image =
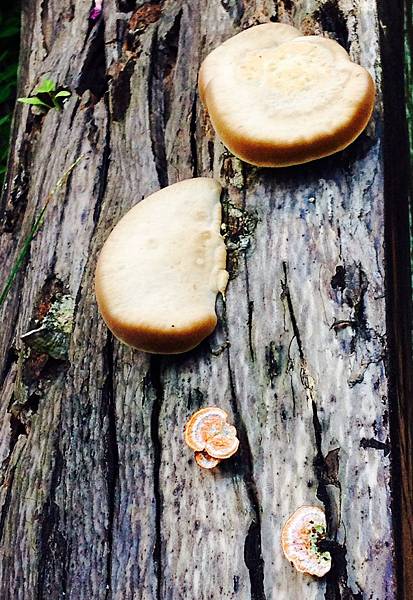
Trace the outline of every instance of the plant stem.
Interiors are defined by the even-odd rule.
[[[81,155],[72,163],[59,179],[47,196],[44,202],[44,204],[39,214],[34,220],[29,233],[27,237],[26,237],[9,274],[3,289],[0,295],[0,307],[2,306],[27,255],[30,249],[31,244],[33,240],[42,226],[44,221],[44,216],[48,205],[55,195],[66,183],[70,174],[79,163],[83,159],[85,155]]]

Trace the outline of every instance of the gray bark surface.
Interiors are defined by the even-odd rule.
[[[85,152],[86,158],[75,168],[66,188],[49,206],[43,227],[2,311],[0,335],[0,599],[141,600],[247,600],[396,599],[392,508],[387,354],[385,258],[384,249],[383,117],[378,13],[374,0],[298,1],[241,0],[169,1],[150,3],[105,0],[104,18],[94,25],[88,21],[90,3],[74,0],[32,0],[24,5],[21,95],[27,95],[45,75],[75,91],[60,114],[52,109],[45,117],[34,117],[27,107],[18,107],[7,188],[2,200],[1,267],[4,280],[44,198],[70,163]],[[303,166],[280,170],[256,169],[237,161],[216,138],[197,94],[197,74],[201,60],[222,41],[242,29],[272,18],[336,39],[377,79],[377,101],[373,118],[366,131],[349,149],[332,157]],[[187,177],[212,175],[224,185],[223,208],[231,278],[225,301],[218,300],[219,324],[215,333],[193,352],[177,357],[150,356],[130,349],[113,339],[98,313],[92,285],[97,255],[113,225],[131,206],[159,188]],[[281,554],[280,530],[287,517],[302,504],[318,504],[326,509],[333,546],[333,570],[324,580],[299,575]],[[239,454],[212,472],[200,471],[182,440],[184,423],[195,410],[212,403],[226,409],[241,441]],[[72,334],[61,334],[57,356],[20,338],[37,326],[63,295],[74,302]]]

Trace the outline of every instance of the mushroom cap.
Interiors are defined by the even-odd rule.
[[[295,567],[298,571],[319,577],[324,576],[331,568],[331,556],[329,552],[322,552],[318,549],[317,542],[325,538],[326,526],[326,520],[324,511],[320,508],[315,506],[302,506],[289,517],[282,530],[281,539],[282,547],[286,557]]]
[[[235,454],[239,446],[239,441],[236,435],[236,430],[234,426],[225,423],[220,433],[217,434],[207,440],[205,447],[206,452],[211,456],[218,459],[226,459]]]
[[[123,342],[138,349],[153,353],[171,354],[185,352],[193,348],[214,330],[217,320],[215,309],[217,292],[224,292],[228,278],[225,268],[226,260],[226,250],[224,241],[220,234],[221,221],[220,184],[213,179],[201,177],[182,181],[158,191],[144,199],[129,210],[113,229],[103,247],[98,260],[95,279],[96,295],[99,309],[109,329]]]
[[[231,38],[210,53],[202,64],[199,77],[200,96],[208,111],[215,130],[224,143],[236,156],[254,165],[278,167],[302,163],[335,153],[349,145],[365,128],[373,111],[375,94],[374,82],[367,70],[351,61],[347,52],[335,41],[319,36],[302,36],[299,30],[284,24],[268,23],[253,27]]]
[[[221,462],[219,459],[211,457],[206,451],[202,451],[204,452],[195,452],[195,460],[198,465],[203,468],[207,469],[211,469],[215,467]]]
[[[227,419],[227,414],[224,410],[213,406],[201,409],[192,415],[185,427],[184,438],[186,443],[192,450],[200,452],[204,450],[209,439],[221,431]]]
[[[227,413],[218,407],[212,406],[197,411],[189,420],[186,425],[184,433],[184,439],[188,446],[196,452],[206,452],[209,457],[220,460],[228,458],[236,452],[239,446],[239,441],[236,436],[236,430],[234,426],[227,424]]]

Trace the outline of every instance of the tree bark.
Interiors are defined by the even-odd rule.
[[[34,117],[27,107],[17,106],[8,180],[2,199],[1,265],[4,281],[43,201],[61,174],[81,154],[87,155],[71,174],[64,192],[49,205],[42,228],[4,306],[0,334],[0,541],[0,599],[100,600],[318,599],[396,599],[396,571],[400,598],[408,599],[412,544],[408,508],[411,497],[408,434],[400,448],[398,434],[407,388],[389,349],[404,324],[397,315],[411,288],[401,297],[396,294],[397,272],[390,264],[408,233],[407,219],[393,220],[388,198],[404,157],[403,114],[398,115],[399,138],[383,135],[383,85],[397,56],[388,54],[401,31],[386,10],[371,0],[278,0],[226,0],[142,2],[105,0],[104,15],[95,25],[87,18],[91,5],[80,0],[32,0],[24,4],[20,95],[27,95],[45,75],[74,91],[62,111]],[[307,34],[323,34],[338,40],[377,80],[377,100],[374,116],[365,133],[347,150],[327,159],[289,169],[256,169],[235,159],[216,138],[196,91],[200,61],[221,42],[243,28],[272,19],[295,24]],[[177,357],[150,356],[130,349],[112,338],[98,313],[92,284],[97,255],[112,227],[131,206],[159,188],[191,176],[213,176],[224,185],[223,208],[230,277],[226,300],[218,300],[219,324],[215,333],[196,350]],[[332,541],[333,571],[319,581],[297,573],[281,554],[280,530],[287,517],[303,503],[325,507]],[[198,469],[182,440],[185,421],[196,409],[213,403],[227,410],[240,435],[240,453],[212,473]],[[398,179],[398,211],[407,214],[402,177]],[[385,127],[392,128],[390,113],[400,100],[389,93]],[[401,276],[404,284],[411,274],[406,262]]]

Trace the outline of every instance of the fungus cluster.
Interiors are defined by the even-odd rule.
[[[375,85],[367,70],[351,61],[347,52],[335,41],[320,36],[302,36],[299,30],[284,24],[267,23],[250,28],[229,39],[209,54],[202,64],[199,76],[200,95],[218,135],[235,156],[256,166],[277,167],[295,165],[330,155],[347,147],[366,127],[374,108]],[[214,330],[216,324],[215,301],[218,292],[224,293],[228,279],[225,244],[220,234],[221,219],[220,186],[214,179],[195,178],[171,185],[151,195],[132,208],[115,227],[105,244],[98,261],[96,276],[96,293],[100,312],[111,331],[123,342],[146,352],[168,354],[185,352],[193,348]],[[331,555],[320,547],[326,535],[326,519],[323,510],[314,506],[301,506],[287,521],[282,530],[281,541],[284,554],[298,571],[319,577],[323,576],[331,569]],[[227,423],[228,413],[214,405],[197,411],[185,425],[184,440],[194,452],[196,464],[210,470],[238,451],[239,443],[235,427]],[[100,14],[102,2],[96,0],[94,11]]]
[[[326,538],[326,520],[324,511],[320,508],[316,506],[302,506],[291,515],[283,527],[281,537],[282,548],[286,557],[294,566],[300,572],[305,573],[319,577],[323,577],[331,568],[331,553],[320,550],[319,543]]]
[[[195,460],[199,466],[208,469],[214,468],[223,460],[231,457],[237,451],[239,444],[235,427],[227,423],[228,414],[225,411],[217,407],[207,407],[196,412],[189,420],[186,425],[184,435],[185,442],[195,453]]]

